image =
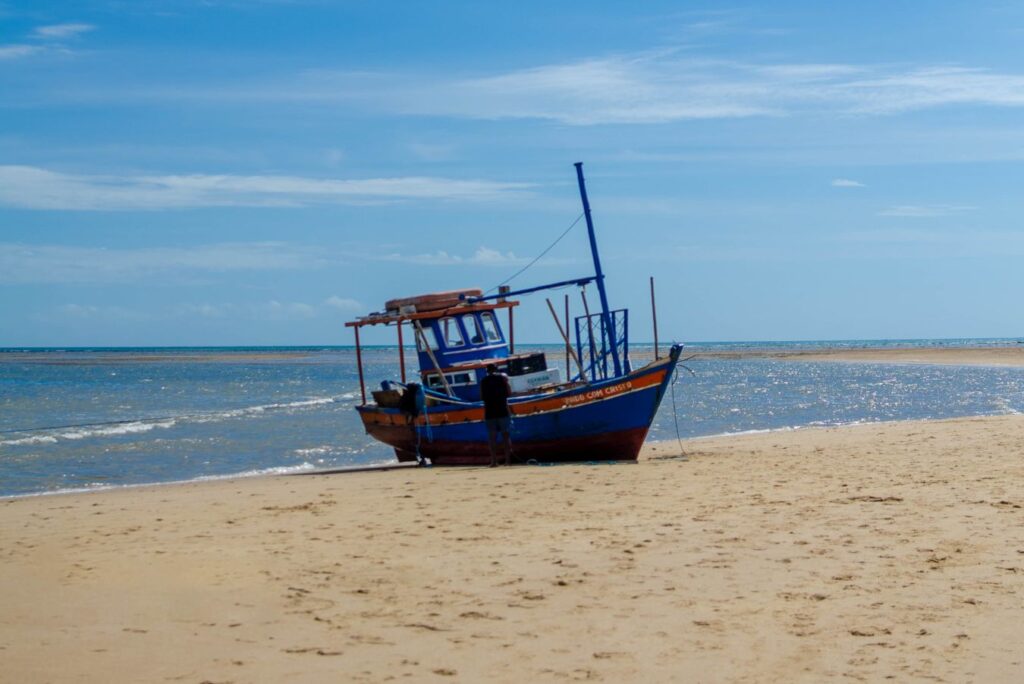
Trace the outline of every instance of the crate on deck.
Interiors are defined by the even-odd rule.
[[[534,354],[520,355],[509,358],[507,362],[507,374],[510,376],[518,376],[547,370],[546,358],[543,353],[532,353]]]

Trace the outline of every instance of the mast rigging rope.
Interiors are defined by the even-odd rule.
[[[535,264],[560,242],[579,222],[585,216],[582,212],[549,246],[529,263],[514,274],[502,282],[486,291],[484,294],[488,294],[509,283]]]

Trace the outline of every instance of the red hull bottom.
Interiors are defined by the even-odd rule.
[[[512,462],[521,464],[531,461],[542,463],[636,460],[648,431],[647,427],[575,438],[562,438],[550,441],[533,441],[520,444],[512,443]],[[435,465],[487,466],[490,462],[490,454],[486,444],[474,442],[425,442],[421,444],[421,454]],[[396,456],[400,462],[416,461],[415,453],[408,450],[395,448]],[[499,440],[497,455],[499,462],[503,461],[502,444]]]

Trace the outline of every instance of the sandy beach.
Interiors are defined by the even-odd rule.
[[[0,501],[0,656],[4,682],[178,681],[183,682],[344,681],[821,681],[825,679],[1011,682],[1024,677],[1024,648],[1017,632],[1024,615],[1024,416],[1007,416],[793,431],[687,441],[684,460],[676,443],[651,444],[638,464],[487,469],[432,469],[219,481]]]

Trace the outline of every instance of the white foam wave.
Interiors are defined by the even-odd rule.
[[[208,413],[183,415],[171,418],[147,419],[120,423],[77,426],[73,428],[56,428],[36,431],[45,433],[0,441],[0,446],[19,446],[37,444],[52,444],[62,440],[78,440],[95,437],[105,437],[148,432],[158,428],[167,429],[181,423],[208,423],[262,414],[267,411],[288,410],[297,410],[334,403],[340,400],[354,396],[350,393],[334,397],[316,397],[297,401],[266,404]]]
[[[121,424],[79,428],[69,431],[56,433],[56,437],[69,440],[76,440],[100,436],[112,436],[141,433],[160,428],[170,428],[177,424],[176,419],[164,419],[153,421],[137,421]]]
[[[204,414],[198,414],[184,417],[189,421],[202,423],[209,422],[214,422],[222,420],[259,414],[269,411],[288,409],[299,409],[335,403],[338,398],[334,397],[321,397],[288,402],[259,405]]]
[[[316,466],[308,461],[301,464],[292,466],[278,466],[259,469],[255,469],[231,474],[201,476],[191,480],[177,482],[213,481],[240,478],[279,475],[285,475],[315,470]]]
[[[296,449],[292,452],[300,456],[320,456],[328,454],[335,450],[335,447],[328,445],[324,445],[322,446]]]
[[[18,439],[6,440],[0,440],[0,445],[9,445],[14,446],[23,445],[56,443],[57,439],[52,436],[37,435]]]

